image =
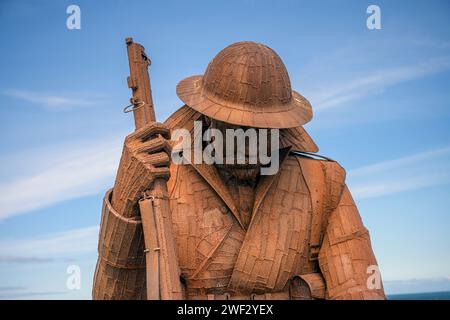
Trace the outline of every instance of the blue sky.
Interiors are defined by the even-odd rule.
[[[157,116],[161,122],[182,104],[175,94],[176,83],[185,77],[203,72],[207,64],[218,51],[235,41],[250,40],[268,44],[282,57],[289,71],[293,88],[308,98],[313,105],[314,119],[305,127],[321,149],[319,153],[337,160],[347,169],[347,180],[368,229],[388,293],[450,290],[450,205],[448,199],[450,191],[450,4],[446,1],[249,1],[167,1],[156,3],[141,1],[1,1],[0,6],[0,27],[2,38],[0,68],[0,299],[10,298],[89,299],[96,258],[97,236],[103,192],[113,184],[124,136],[133,130],[133,119],[121,112],[131,95],[126,83],[128,68],[124,39],[128,36],[143,44],[152,60],[150,71]],[[381,9],[382,30],[370,30],[366,28],[367,6],[376,3]],[[81,30],[66,29],[66,7],[75,3],[81,7]],[[68,290],[66,268],[71,265],[81,266],[81,290]]]

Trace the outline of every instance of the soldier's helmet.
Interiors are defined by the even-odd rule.
[[[191,76],[179,82],[177,86],[177,95],[188,106],[207,116],[218,120],[236,125],[263,128],[291,128],[301,126],[312,119],[312,109],[308,100],[292,89],[288,73],[284,64],[275,51],[265,45],[253,42],[237,42],[220,51],[209,64],[204,75]]]

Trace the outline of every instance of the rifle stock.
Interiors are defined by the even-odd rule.
[[[156,179],[139,202],[145,244],[146,260],[147,299],[151,300],[168,299],[183,299],[183,292],[180,277],[180,272],[173,233],[168,196],[167,185],[165,179]],[[156,121],[152,98],[148,67],[152,63],[145,53],[143,45],[133,42],[133,38],[127,38],[126,41],[130,72],[128,79],[128,87],[132,89],[132,97],[130,101],[133,106],[133,111],[136,130]]]

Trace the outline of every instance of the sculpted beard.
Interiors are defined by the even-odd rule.
[[[249,149],[248,143],[246,143],[245,148],[245,163],[241,164],[236,162],[237,156],[237,140],[234,143],[235,150],[234,155],[234,164],[228,164],[227,163],[221,164],[215,164],[219,171],[235,178],[239,181],[248,182],[252,184],[256,182],[260,174],[262,163],[261,165],[260,161],[258,157],[256,163],[250,162]],[[234,130],[239,129],[247,130],[248,128],[236,126],[226,123],[205,117],[204,122],[208,128],[216,129],[222,132],[224,138],[226,135],[226,129],[232,129]],[[223,152],[226,153],[225,146],[227,145],[227,141],[224,141],[224,148]],[[260,147],[258,142],[257,149],[257,154],[259,154],[259,149]],[[270,154],[270,144],[268,144],[268,150]],[[270,141],[270,138],[267,140]]]
[[[260,164],[216,164],[216,167],[220,170],[218,171],[223,171],[240,181],[255,182],[260,174]]]

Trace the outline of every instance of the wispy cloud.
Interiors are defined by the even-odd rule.
[[[103,140],[91,142],[79,142],[51,149],[42,148],[42,150],[34,151],[28,154],[21,154],[21,159],[27,159],[27,172],[8,178],[4,177],[0,185],[0,220],[9,217],[48,206],[64,200],[95,194],[111,186],[117,168],[121,150],[121,138],[112,140]],[[2,159],[1,164],[4,169],[13,166]],[[2,173],[3,177],[6,173]]]
[[[70,257],[77,254],[82,254],[91,252],[95,252],[97,246],[99,226],[89,226],[91,227],[80,228],[29,239],[13,239],[0,241],[0,257],[14,257],[14,261],[8,261],[10,262],[22,263],[25,260],[34,261],[59,258]]]
[[[444,56],[423,61],[413,65],[380,70],[367,71],[367,76],[365,76],[348,81],[343,81],[334,86],[328,86],[322,90],[311,92],[310,98],[313,103],[315,111],[341,106],[345,103],[363,98],[383,91],[389,87],[403,82],[408,81],[445,71],[450,69],[450,56]]]
[[[392,178],[366,185],[359,185],[352,187],[352,191],[355,198],[363,199],[366,198],[371,198],[389,195],[402,192],[440,185],[449,182],[449,175],[447,174],[443,176],[438,174],[428,175],[425,172],[422,176],[403,179],[399,181],[396,181]]]
[[[444,147],[446,148],[441,148],[403,157],[396,159],[381,162],[355,169],[351,170],[348,174],[348,176],[355,177],[363,175],[374,174],[388,170],[399,168],[416,163],[420,161],[427,161],[427,160],[448,155],[450,152],[450,147]]]
[[[388,160],[348,171],[348,182],[351,187],[351,191],[355,198],[370,198],[388,195],[401,192],[434,186],[450,182],[450,147],[445,147],[408,156],[392,160]]]
[[[23,290],[19,290],[3,291],[5,292],[0,291],[0,299],[7,299],[5,300],[12,299],[29,299],[32,297],[38,297],[38,299],[43,299],[43,297],[52,296],[57,296],[64,295],[70,293],[67,291],[34,291],[25,289]],[[59,296],[58,299],[62,299]]]
[[[25,290],[27,288],[23,286],[1,286],[0,288],[0,292],[11,291]]]
[[[450,278],[439,277],[439,278],[418,279],[396,280],[392,280],[384,281],[384,286],[386,293],[391,294],[419,293],[432,292],[437,292],[450,291]]]
[[[32,298],[47,299],[56,298],[61,299],[66,298],[75,299],[80,298],[89,299],[98,242],[99,225],[95,225],[36,236],[30,236],[26,238],[14,237],[0,241],[0,257],[12,257],[4,261],[0,260],[0,278],[3,285],[0,289],[0,299]],[[79,266],[82,271],[82,285],[81,290],[69,290],[65,285],[68,279],[67,267],[73,264]]]
[[[49,258],[32,257],[26,256],[28,257],[20,256],[0,256],[0,263],[12,263],[16,264],[17,263],[22,264],[40,263],[44,263],[53,261],[53,259]]]
[[[3,95],[11,97],[35,104],[39,105],[47,109],[54,111],[59,111],[71,109],[77,107],[84,107],[93,106],[99,103],[99,96],[91,94],[69,93],[64,95],[60,94],[52,94],[32,91],[13,89],[8,89],[1,92]]]

